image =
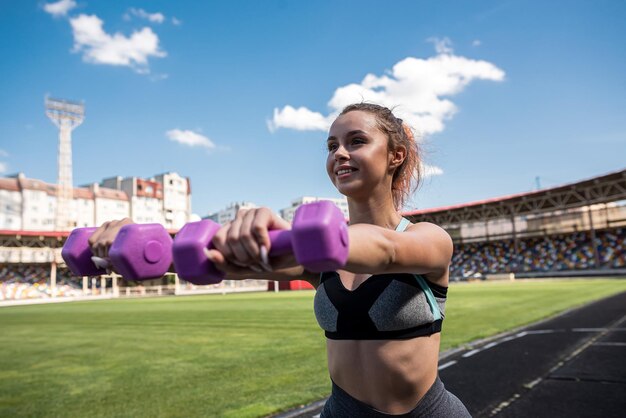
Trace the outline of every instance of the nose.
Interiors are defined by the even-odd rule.
[[[342,145],[338,145],[338,148],[335,150],[334,155],[336,161],[346,160],[349,159],[349,153],[348,153],[346,148]]]

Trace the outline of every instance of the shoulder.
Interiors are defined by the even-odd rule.
[[[421,222],[409,226],[406,231],[415,235],[418,240],[424,244],[421,251],[427,250],[437,268],[432,271],[425,274],[426,278],[435,283],[443,286],[447,286],[448,278],[448,272],[454,250],[452,238],[443,228],[435,224],[427,222]]]
[[[451,251],[453,243],[452,239],[446,230],[439,226],[435,224],[427,222],[421,222],[409,225],[405,231],[416,234],[428,239],[435,245],[440,245],[446,247],[450,247]]]

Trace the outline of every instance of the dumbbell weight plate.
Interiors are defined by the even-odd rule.
[[[116,237],[109,251],[109,257],[117,273],[121,274],[125,279],[134,280],[143,280],[161,277],[167,272],[172,262],[172,239],[167,231],[159,224],[131,224],[123,226]]]
[[[220,229],[220,225],[210,220],[202,220],[200,221],[187,223],[175,236],[173,248],[173,258],[175,269],[180,278],[194,284],[199,285],[215,284],[221,282],[226,274],[214,267],[212,263],[207,259],[204,249],[207,248],[216,232]]]
[[[89,227],[87,228],[79,228],[75,229],[71,232],[62,249],[61,253],[63,259],[72,273],[77,276],[93,276],[106,274],[107,270],[96,267],[91,258],[93,255],[88,243],[89,238],[97,228],[95,227]]]

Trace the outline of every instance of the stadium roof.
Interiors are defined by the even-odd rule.
[[[594,204],[615,202],[626,199],[626,169],[589,179],[537,191],[516,194],[467,203],[437,208],[418,210],[402,214],[413,222],[427,221],[442,225],[447,225],[467,222],[484,221],[491,219],[507,218],[520,215],[537,214],[580,207]]]

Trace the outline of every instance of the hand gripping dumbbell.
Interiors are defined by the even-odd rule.
[[[294,254],[298,263],[310,271],[317,272],[335,270],[345,265],[348,255],[348,232],[346,222],[342,212],[331,201],[321,201],[303,205],[296,210],[292,230],[278,230],[268,231],[271,244],[269,257],[290,254]],[[179,277],[194,284],[201,285],[219,283],[226,275],[219,270],[207,259],[204,248],[213,248],[211,242],[213,237],[222,226],[210,220],[187,223],[175,236],[173,246],[173,262]]]
[[[131,280],[144,280],[163,276],[168,270],[172,261],[172,238],[162,225],[154,223],[155,224],[133,224],[125,225],[120,229],[109,250],[108,255],[114,270],[125,278]],[[73,229],[62,250],[62,256],[72,273],[79,276],[86,276],[107,274],[106,270],[96,266],[91,258],[93,255],[88,242],[89,238],[97,228],[93,227]]]

